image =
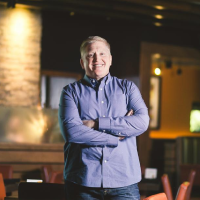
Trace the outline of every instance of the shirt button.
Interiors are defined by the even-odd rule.
[[[99,89],[102,90],[102,88]]]
[[[118,134],[121,135],[120,131]]]
[[[96,80],[92,80],[93,84],[95,81]]]
[[[103,161],[106,163],[107,161],[108,160]]]
[[[102,101],[102,105],[104,102],[105,101]]]
[[[102,131],[105,132],[105,130]]]
[[[105,117],[105,115],[102,116]]]

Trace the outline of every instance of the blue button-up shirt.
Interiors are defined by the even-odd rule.
[[[136,85],[131,81],[119,79],[108,74],[97,84],[92,84],[91,80],[85,75],[83,79],[68,85],[64,87],[61,96],[59,108],[59,119],[61,131],[65,141],[64,151],[65,157],[65,163],[64,176],[65,180],[73,182],[77,184],[89,187],[93,187],[114,188],[127,186],[141,181],[141,173],[137,150],[136,137],[144,132],[148,128],[149,118],[147,108]],[[84,125],[82,121],[91,119],[95,120],[98,119],[99,123],[99,129],[95,130]],[[135,112],[132,116],[126,116],[126,113],[131,109]],[[126,139],[119,140],[123,135]]]

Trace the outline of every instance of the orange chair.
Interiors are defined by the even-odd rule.
[[[0,174],[1,172],[4,178],[5,179],[9,179],[13,178],[13,167],[10,165],[0,165]]]
[[[6,196],[6,192],[3,178],[3,176],[0,172],[0,200],[4,200],[4,199]]]
[[[63,183],[63,172],[59,171],[52,171],[51,174],[50,178],[49,183]]]
[[[164,174],[161,178],[164,191],[168,199],[169,200],[173,200],[172,190],[171,187],[169,179],[167,174]]]
[[[194,181],[194,179],[196,175],[196,171],[195,170],[191,170],[189,176],[189,180],[188,181],[190,184],[188,188],[188,189],[185,200],[190,200],[191,193]]]
[[[53,170],[51,165],[44,165],[46,166],[42,166],[43,178],[44,182],[47,183],[63,183],[63,171],[55,171]]]
[[[190,183],[189,182],[185,182],[181,184],[177,193],[176,199],[174,200],[185,200],[186,196]]]
[[[166,194],[164,193],[158,193],[160,194],[156,194],[145,198],[142,200],[168,200]]]
[[[51,166],[49,165],[45,165],[43,166],[42,167],[42,177],[45,183],[48,183],[49,182],[49,178],[51,173],[53,170]]]

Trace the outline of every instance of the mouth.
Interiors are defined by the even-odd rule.
[[[104,64],[94,64],[93,67],[100,67],[104,66]]]

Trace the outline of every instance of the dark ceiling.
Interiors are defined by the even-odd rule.
[[[94,15],[99,17],[101,16],[109,20],[112,19],[123,19],[130,20],[141,23],[145,25],[182,28],[194,30],[200,30],[200,0],[16,0],[0,0],[0,2],[8,3],[8,6],[11,6],[16,3],[18,4],[34,6],[44,9],[62,10],[66,10],[72,15],[81,14]]]

